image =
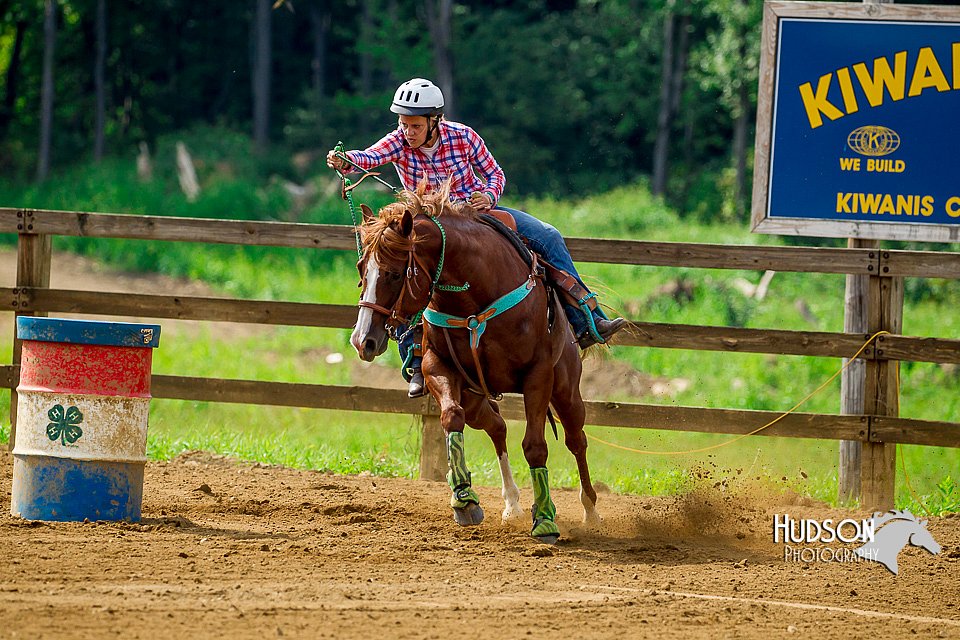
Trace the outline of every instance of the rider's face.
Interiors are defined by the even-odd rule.
[[[417,116],[399,115],[399,126],[409,145],[414,148],[418,148],[428,141],[426,138],[429,128],[429,118],[426,116]]]

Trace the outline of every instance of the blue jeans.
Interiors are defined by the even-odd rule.
[[[511,213],[516,221],[518,233],[526,238],[531,248],[556,267],[565,271],[574,277],[585,289],[589,291],[574,265],[568,249],[563,238],[557,229],[551,225],[542,221],[527,213],[522,211],[498,205],[496,208]],[[580,336],[587,328],[587,322],[581,310],[574,306],[564,303],[563,307],[576,336]]]

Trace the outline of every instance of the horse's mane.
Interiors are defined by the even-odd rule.
[[[412,239],[401,235],[397,229],[406,210],[414,217],[422,213],[432,217],[451,215],[467,218],[475,218],[477,214],[473,207],[465,203],[450,203],[449,196],[451,185],[448,179],[437,191],[427,192],[428,186],[426,181],[421,181],[416,191],[404,190],[398,193],[396,202],[387,205],[380,210],[378,217],[366,221],[360,228],[361,242],[364,249],[377,257],[379,263],[404,261],[411,245]]]

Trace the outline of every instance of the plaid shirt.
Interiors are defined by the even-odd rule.
[[[410,147],[400,129],[393,131],[365,150],[346,152],[349,159],[365,169],[369,170],[392,161],[405,189],[414,191],[420,181],[426,178],[430,189],[436,188],[451,176],[451,201],[468,200],[473,192],[481,191],[489,195],[495,205],[498,201],[505,185],[505,177],[501,168],[487,148],[484,141],[471,127],[455,122],[441,121],[439,125],[440,143],[432,158],[421,150]]]

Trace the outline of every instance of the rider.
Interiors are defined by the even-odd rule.
[[[365,150],[348,151],[345,155],[349,160],[366,171],[392,161],[405,188],[414,192],[423,179],[436,188],[449,178],[451,182],[450,197],[453,202],[467,202],[480,212],[495,208],[509,212],[515,220],[518,232],[528,241],[529,245],[550,263],[576,278],[567,280],[576,293],[571,299],[577,301],[577,307],[565,301],[564,309],[582,350],[597,343],[604,343],[627,323],[623,318],[607,319],[577,272],[563,238],[555,228],[524,212],[497,205],[505,184],[505,174],[478,134],[471,127],[443,119],[444,100],[441,90],[429,80],[414,78],[400,85],[396,92],[390,110],[398,116],[398,128]],[[418,397],[425,393],[419,355],[408,359],[408,351],[415,341],[414,332],[408,331],[406,340],[400,342],[400,351],[410,375],[409,397]],[[333,150],[327,154],[327,166],[348,173],[354,169]]]

